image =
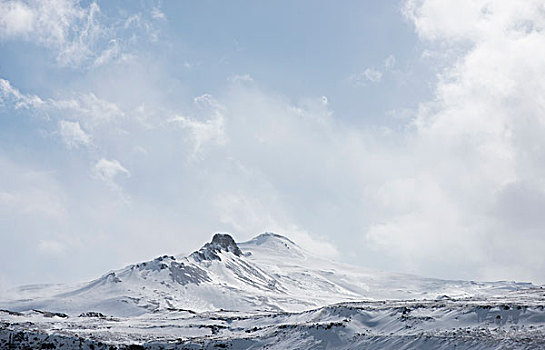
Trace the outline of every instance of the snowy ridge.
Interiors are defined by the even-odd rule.
[[[0,348],[35,348],[90,349],[215,349],[219,348],[242,349],[370,349],[374,350],[423,349],[480,349],[485,350],[508,349],[532,349],[539,350],[545,348],[545,289],[534,288],[484,300],[469,298],[465,299],[356,302],[337,304],[297,313],[249,313],[226,311],[197,313],[185,310],[163,311],[131,317],[111,317],[95,313],[88,313],[77,316],[55,315],[32,311],[17,313],[0,310]]]
[[[0,302],[0,307],[16,311],[41,309],[72,314],[94,311],[117,316],[128,316],[168,310],[184,309],[199,312],[218,310],[257,311],[302,311],[339,302],[392,299],[422,299],[476,297],[487,297],[531,287],[531,284],[510,282],[483,283],[460,281],[449,281],[375,271],[330,261],[308,252],[286,237],[272,233],[265,233],[238,245],[229,234],[217,234],[199,250],[186,257],[163,256],[114,271],[83,285],[26,288],[24,299]]]
[[[21,287],[15,291],[16,297],[0,302],[0,348],[122,349],[138,345],[140,349],[197,349],[206,348],[263,349],[315,348],[322,349],[439,349],[545,349],[545,290],[529,283],[452,281],[376,271],[327,260],[306,251],[288,238],[272,233],[264,233],[246,242],[238,243],[228,234],[217,234],[199,250],[187,256],[162,256],[108,273],[90,282],[73,285],[41,285]]]

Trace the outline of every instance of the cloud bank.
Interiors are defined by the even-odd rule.
[[[438,63],[442,68],[435,90],[435,99],[421,104],[413,125],[414,133],[409,142],[411,164],[395,171],[406,175],[384,183],[376,193],[380,210],[375,214],[384,221],[370,226],[366,241],[380,249],[388,249],[419,270],[428,263],[448,264],[464,269],[476,268],[484,278],[500,278],[507,273],[520,278],[543,280],[537,272],[545,266],[537,251],[545,241],[544,229],[535,213],[543,198],[543,155],[544,126],[543,82],[536,78],[544,73],[543,61],[545,53],[543,49],[545,16],[543,5],[536,1],[513,2],[509,1],[407,1],[403,8],[405,16],[414,23],[417,33],[427,45],[428,52],[453,52],[452,56],[442,57]]]
[[[0,146],[0,160],[5,170],[0,187],[0,210],[8,219],[1,252],[5,261],[32,261],[39,258],[63,272],[62,261],[70,261],[90,276],[119,265],[161,254],[187,252],[197,248],[215,231],[231,231],[240,241],[267,230],[285,234],[317,253],[365,265],[447,278],[484,279],[510,279],[543,281],[545,235],[542,209],[545,204],[545,83],[540,78],[544,73],[545,10],[538,1],[404,1],[400,10],[420,39],[421,60],[439,72],[430,84],[434,96],[393,122],[370,124],[347,119],[337,114],[330,96],[294,98],[270,89],[252,74],[226,71],[224,85],[213,92],[194,91],[181,79],[171,78],[171,71],[188,60],[176,58],[175,63],[159,59],[146,50],[133,49],[131,61],[117,62],[128,41],[102,28],[101,11],[95,3],[83,8],[78,2],[2,2],[0,36],[5,43],[15,40],[33,41],[55,52],[54,63],[85,62],[77,89],[44,95],[20,88],[10,79],[0,79],[0,100],[3,116],[23,123],[19,136]],[[376,67],[367,68],[353,78],[368,86],[388,83],[385,75],[406,69],[398,57],[390,56]],[[148,44],[161,45],[161,36],[142,14],[123,14],[118,28],[148,32]],[[152,5],[148,17],[165,24],[171,20],[171,15]],[[74,40],[85,48],[83,56],[63,56]],[[66,8],[65,12],[40,11],[40,5]],[[57,28],[48,24],[51,16],[62,16]],[[12,251],[23,251],[31,244],[34,252],[15,256]],[[39,270],[21,280],[27,281],[44,271]],[[6,272],[5,280],[17,275],[17,271]],[[89,258],[98,263],[89,267]]]

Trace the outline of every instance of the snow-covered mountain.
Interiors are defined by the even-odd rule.
[[[229,234],[217,234],[199,250],[187,256],[162,256],[153,260],[132,265],[106,274],[92,282],[69,286],[22,287],[15,291],[16,297],[0,303],[0,308],[21,311],[36,309],[73,315],[91,311],[116,316],[131,316],[166,310],[188,310],[199,312],[219,310],[256,311],[302,311],[341,302],[394,299],[427,299],[473,297],[488,297],[531,287],[528,283],[503,282],[485,283],[440,280],[409,275],[388,273],[356,267],[328,260],[307,251],[286,237],[272,233],[264,233],[246,242],[236,243]]]
[[[228,234],[217,234],[199,250],[187,256],[163,256],[108,273],[93,281],[76,285],[28,286],[15,289],[13,297],[0,303],[0,348],[85,349],[330,349],[545,349],[545,289],[528,283],[451,281],[375,271],[327,260],[303,249],[287,238],[273,233],[265,233],[245,242],[237,243]]]

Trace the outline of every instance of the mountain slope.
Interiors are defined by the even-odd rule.
[[[264,233],[249,241],[237,244],[228,234],[217,234],[199,250],[186,257],[162,256],[150,261],[135,264],[107,274],[92,282],[71,286],[58,286],[17,290],[18,294],[26,293],[24,298],[0,302],[0,307],[16,311],[37,309],[74,314],[91,311],[100,312],[108,315],[125,316],[137,315],[165,310],[190,310],[199,312],[215,310],[262,311],[301,311],[340,302],[391,299],[424,299],[472,297],[487,297],[531,287],[531,284],[508,282],[482,283],[459,281],[449,281],[375,271],[330,261],[308,252],[287,238],[273,233]]]

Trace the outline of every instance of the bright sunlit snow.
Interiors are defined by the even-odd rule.
[[[85,348],[142,346],[150,348],[294,348],[461,349],[542,348],[541,286],[545,283],[545,12],[543,0],[370,0],[324,1],[0,0],[0,303],[0,347]],[[230,232],[234,238],[209,238],[212,232]]]
[[[11,292],[12,300],[0,301],[0,316],[4,325],[0,332],[0,341],[5,346],[18,331],[27,337],[16,342],[17,346],[51,344],[69,348],[76,337],[85,334],[86,346],[145,344],[148,348],[159,347],[184,348],[206,344],[211,348],[222,345],[238,348],[267,348],[273,344],[279,348],[351,348],[365,345],[372,349],[394,349],[404,345],[416,349],[425,346],[472,349],[475,345],[486,350],[513,343],[537,347],[544,345],[543,339],[545,288],[526,283],[449,281],[375,271],[338,263],[310,253],[286,237],[272,233],[265,233],[238,245],[229,234],[217,234],[199,250],[187,256],[163,256],[108,273],[93,281],[72,286],[50,285],[21,287]],[[64,330],[49,340],[40,336],[40,332],[55,333],[55,329]]]

